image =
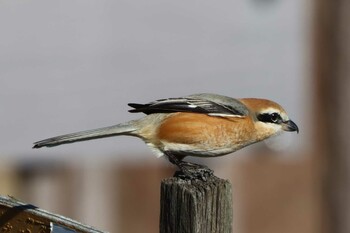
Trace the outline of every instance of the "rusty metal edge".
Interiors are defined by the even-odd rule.
[[[30,206],[32,208],[24,208],[26,209],[22,210],[30,213],[36,216],[48,219],[50,221],[63,226],[72,228],[72,230],[79,231],[85,233],[108,233],[107,231],[103,231],[95,229],[92,227],[66,217],[56,214],[51,213],[47,211],[41,209],[33,205],[26,203],[24,203],[11,196],[1,196],[0,194],[0,205],[2,205],[10,208],[17,207],[26,207]]]

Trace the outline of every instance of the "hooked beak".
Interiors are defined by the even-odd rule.
[[[299,132],[298,126],[291,120],[289,120],[282,123],[282,129],[285,131],[296,131],[298,134]]]

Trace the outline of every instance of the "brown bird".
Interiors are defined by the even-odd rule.
[[[297,126],[288,116],[284,109],[278,104],[270,100],[253,98],[236,99],[216,94],[196,94],[188,96],[175,98],[162,99],[145,104],[129,103],[133,109],[128,111],[135,113],[142,112],[148,115],[143,118],[112,126],[69,134],[46,139],[41,141],[35,142],[33,148],[51,147],[75,142],[122,135],[136,136],[142,139],[152,150],[159,157],[166,155],[171,163],[176,164],[180,169],[185,177],[196,178],[202,178],[209,174],[213,174],[211,170],[203,166],[183,161],[185,156],[208,157],[214,157],[229,154],[251,144],[264,140],[283,131],[299,131]]]

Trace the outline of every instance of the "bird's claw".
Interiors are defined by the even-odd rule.
[[[211,177],[213,177],[213,170],[210,169],[206,166],[196,164],[192,163],[182,162],[179,166],[180,170],[175,172],[174,176],[182,179],[191,180],[199,180],[206,181]]]

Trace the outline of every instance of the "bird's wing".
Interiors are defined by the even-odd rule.
[[[197,94],[184,97],[163,99],[144,104],[129,103],[128,105],[134,108],[128,112],[142,112],[146,114],[161,113],[186,112],[202,113],[215,116],[223,116],[227,117],[232,116],[245,116],[249,114],[249,112],[245,105],[236,99],[225,96],[213,94],[203,94]]]

